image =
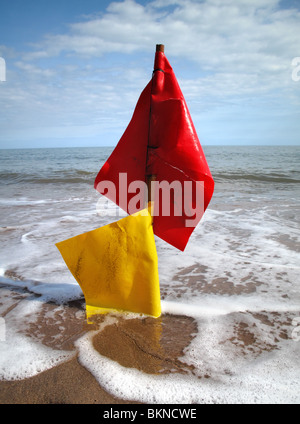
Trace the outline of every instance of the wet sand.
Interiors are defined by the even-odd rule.
[[[0,404],[124,404],[139,403],[132,400],[118,399],[103,389],[91,373],[79,363],[74,342],[88,332],[97,330],[103,321],[103,316],[96,317],[93,323],[87,323],[84,312],[84,300],[69,302],[63,306],[52,303],[46,303],[41,306],[38,316],[24,324],[21,330],[27,337],[52,349],[74,352],[74,357],[61,364],[30,378],[11,381],[0,381]],[[141,317],[124,319],[122,315],[114,316],[114,323],[105,327],[102,331],[96,332],[93,341],[93,347],[101,354],[117,362],[125,367],[135,368],[148,374],[167,373],[187,373],[192,371],[192,367],[182,362],[179,358],[197,332],[197,326],[193,318],[169,315],[164,315],[157,319],[149,317]],[[5,301],[9,295],[13,303],[6,312],[10,311],[26,298],[26,293],[22,290],[2,286],[0,293],[5,293]]]
[[[13,319],[18,331],[34,342],[48,347],[56,351],[70,352],[71,358],[48,370],[26,379],[10,381],[0,381],[0,404],[129,404],[138,403],[136,399],[121,399],[106,391],[89,371],[80,363],[76,341],[91,331],[93,348],[103,356],[112,360],[124,367],[133,368],[149,375],[176,374],[191,376],[199,382],[209,381],[217,385],[218,375],[223,376],[230,375],[232,371],[226,362],[215,363],[205,360],[206,344],[210,337],[205,319],[198,321],[191,317],[164,313],[160,318],[125,316],[121,314],[110,314],[108,323],[105,316],[98,316],[88,323],[85,314],[85,303],[83,299],[60,304],[42,301],[37,313],[33,315],[18,316],[18,306],[38,300],[39,296],[24,288],[0,284],[0,294],[1,316],[9,321]],[[228,326],[225,332],[220,335],[215,347],[229,353],[229,357],[243,366],[266,354],[280,350],[283,342],[291,339],[293,312],[263,311],[258,312],[244,311],[232,312],[219,319],[226,320]],[[221,278],[208,285],[203,282],[198,274],[203,272],[202,268],[194,269],[194,275],[189,275],[190,269],[186,268],[177,276],[187,287],[197,285],[205,294],[208,290],[228,296],[239,295],[242,290],[250,293],[262,284],[259,280],[250,282],[246,280],[235,286]],[[184,351],[190,346],[197,334],[201,336],[198,347],[203,363],[200,368],[184,362]]]
[[[74,358],[69,361],[28,379],[15,381],[0,381],[0,403],[3,404],[113,404],[132,403],[120,399],[116,399],[99,386],[98,382],[95,379],[86,369],[79,364],[77,358]]]

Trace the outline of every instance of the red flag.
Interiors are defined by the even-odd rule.
[[[116,147],[99,172],[95,180],[95,188],[112,200],[128,213],[133,213],[144,208],[143,201],[135,202],[134,198],[137,194],[137,187],[146,196],[146,184],[139,185],[136,181],[147,182],[148,178],[155,180],[154,184],[155,190],[154,194],[153,229],[155,234],[180,250],[184,250],[191,234],[200,220],[210,201],[214,190],[214,183],[205,157],[184,98],[174,73],[166,57],[162,51],[156,51],[153,77],[141,94],[135,109],[132,119]],[[115,191],[107,189],[107,181],[114,184]]]

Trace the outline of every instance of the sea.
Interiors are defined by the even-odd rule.
[[[192,340],[182,353],[182,360],[194,368],[191,375],[168,374],[151,376],[135,369],[126,368],[95,352],[87,335],[77,341],[77,349],[81,362],[109,392],[121,398],[154,403],[300,403],[300,146],[202,146],[215,183],[215,191],[207,210],[192,235],[183,253],[156,237],[163,314],[192,317],[198,326]],[[32,320],[44,303],[51,302],[58,304],[83,298],[82,291],[64,263],[55,243],[115,221],[126,215],[113,204],[108,205],[110,213],[101,208],[100,195],[94,188],[94,180],[99,170],[112,151],[113,147],[84,147],[80,148],[0,149],[0,295],[0,380],[23,379],[37,374],[69,359],[72,352],[52,349],[27,337],[20,329],[29,315]],[[5,288],[10,286],[26,295],[25,300],[16,305],[17,300],[11,298]]]

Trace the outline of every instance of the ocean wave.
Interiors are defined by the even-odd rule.
[[[4,172],[0,172],[0,180],[2,184],[14,184],[21,183],[42,184],[65,183],[93,183],[97,172],[93,172],[81,170],[65,170],[61,171],[49,172],[48,176],[45,171],[45,174],[38,173]]]
[[[61,172],[57,171],[53,173],[45,174],[36,173],[0,172],[0,180],[2,184],[30,183],[35,184],[49,184],[60,183],[75,184],[86,183],[93,184],[97,173],[93,171],[75,170],[65,170]],[[260,173],[232,172],[218,172],[213,174],[214,182],[235,181],[242,181],[269,182],[283,184],[296,184],[300,183],[299,172],[295,176],[286,174],[274,173],[268,173],[264,174]]]
[[[295,178],[287,175],[274,173],[265,174],[251,173],[241,173],[233,172],[231,173],[217,173],[213,174],[213,179],[214,177],[215,182],[232,181],[246,181],[265,182],[282,183],[286,184],[287,183],[291,183],[295,184],[300,183],[300,179],[296,177]]]

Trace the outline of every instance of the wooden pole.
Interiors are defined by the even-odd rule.
[[[162,44],[157,44],[156,47],[156,52],[160,52],[164,53],[164,45]]]
[[[147,175],[146,182],[147,182],[148,192],[148,204],[149,206],[149,202],[153,201],[154,199],[151,198],[151,183],[156,180],[156,175]],[[156,44],[156,52],[160,52],[164,53],[164,45],[162,44]],[[150,125],[151,115],[151,107],[150,110],[149,123]],[[147,152],[149,148],[149,144],[147,150]],[[147,159],[148,157],[148,152],[147,154]],[[149,130],[150,132],[150,128],[149,126]],[[151,211],[151,206],[150,209]],[[149,140],[148,141],[149,143]]]

